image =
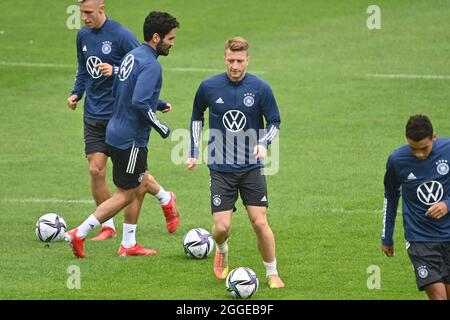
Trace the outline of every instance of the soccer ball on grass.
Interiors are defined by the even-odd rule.
[[[255,272],[249,268],[245,267],[239,267],[232,270],[228,275],[226,279],[226,286],[227,290],[233,297],[238,298],[250,298],[257,290],[259,285],[259,281]]]
[[[183,245],[184,251],[187,256],[195,258],[200,259],[206,258],[213,250],[214,246],[214,241],[211,234],[207,230],[200,228],[196,228],[188,231],[183,238]]]
[[[45,242],[49,242],[64,241],[65,234],[67,227],[66,223],[62,217],[55,213],[47,213],[40,217],[36,223],[35,231],[37,236],[41,241]]]

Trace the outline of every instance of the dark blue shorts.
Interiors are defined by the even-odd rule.
[[[106,137],[106,128],[109,120],[100,120],[96,119],[84,118],[84,132],[85,154],[87,155],[99,152],[103,153],[109,156],[109,146],[105,143]]]
[[[134,147],[124,150],[109,146],[110,155],[113,165],[113,181],[116,186],[122,189],[126,190],[135,188],[139,186],[144,177],[144,175],[148,168],[147,163],[147,148],[143,147]]]
[[[257,168],[243,172],[222,172],[210,170],[210,181],[211,209],[212,213],[231,210],[236,211],[235,205],[239,193],[244,205],[259,206],[268,207],[268,200],[266,180],[261,168]]]
[[[412,242],[407,243],[407,252],[414,267],[414,271],[416,278],[416,282],[419,290],[424,290],[425,287],[436,282],[442,282],[446,284],[450,284],[450,242]]]

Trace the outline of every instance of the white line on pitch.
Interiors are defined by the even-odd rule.
[[[1,202],[22,203],[74,203],[89,204],[93,204],[94,202],[93,200],[81,199],[68,200],[64,199],[59,199],[51,198],[47,199],[33,198],[30,198],[26,199],[2,199]]]
[[[0,61],[0,65],[9,66],[19,67],[42,68],[49,68],[76,69],[77,67],[76,65],[68,64],[64,64],[42,63],[18,62],[6,61]],[[224,72],[224,69],[203,68],[187,67],[168,67],[163,69],[165,70],[175,72],[213,72],[211,73],[218,72]],[[267,72],[263,71],[252,70],[255,73],[262,74]]]
[[[0,66],[3,65],[7,66],[22,67],[43,68],[76,68],[76,65],[63,64],[43,63],[39,63],[19,62],[14,62],[0,61]]]
[[[428,75],[408,74],[387,74],[373,73],[375,74],[369,73],[371,74],[366,74],[366,76],[371,77],[383,78],[404,79],[417,79],[436,80],[450,80],[450,75]]]
[[[357,209],[352,209],[336,208],[332,208],[331,211],[333,213],[345,213],[343,214],[352,213],[378,213],[382,214],[384,210],[380,209],[369,209],[365,208]]]

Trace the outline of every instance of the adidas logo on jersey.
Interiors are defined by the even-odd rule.
[[[265,196],[263,196],[261,200],[261,202],[267,202],[267,197]]]
[[[85,47],[84,45],[82,51],[84,52],[88,51],[87,50],[86,44]]]
[[[222,98],[220,96],[215,102],[218,104],[224,104],[224,102]]]
[[[412,172],[408,175],[407,180],[413,180],[418,178],[416,177]]]

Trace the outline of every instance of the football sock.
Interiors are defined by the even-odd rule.
[[[124,223],[123,226],[123,231],[122,246],[126,248],[130,248],[134,246],[136,243],[136,231],[137,225],[135,224],[128,224]]]
[[[277,265],[276,258],[275,260],[271,262],[267,262],[263,261],[264,266],[266,270],[266,276],[273,275],[277,274]]]
[[[81,238],[85,238],[90,231],[92,230],[96,227],[100,225],[100,223],[94,215],[95,214],[91,214],[78,228],[77,235],[77,237]]]
[[[114,230],[115,230],[114,221],[112,217],[111,219],[110,219],[106,221],[101,225],[104,227],[108,227],[113,229]]]
[[[171,198],[171,194],[168,192],[161,186],[159,191],[155,196],[158,200],[161,205],[166,205],[170,202]]]
[[[221,244],[216,243],[217,247],[217,249],[220,253],[224,253],[228,252],[228,246],[227,241],[226,241]]]

